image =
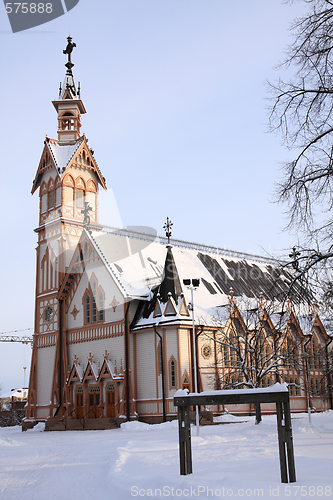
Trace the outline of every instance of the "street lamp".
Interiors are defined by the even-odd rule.
[[[311,413],[310,398],[309,394],[310,388],[309,381],[308,364],[309,354],[306,349],[308,344],[309,344],[312,339],[312,335],[309,340],[304,344],[304,352],[301,353],[301,358],[305,361],[306,383],[306,392],[307,398],[308,416],[309,422],[311,425]]]
[[[196,353],[195,330],[194,307],[194,301],[193,292],[199,287],[200,283],[200,279],[184,279],[183,282],[186,287],[191,290],[191,303],[188,304],[188,310],[192,310],[192,324],[193,346],[193,352],[194,374],[194,381],[195,393],[198,393],[197,380],[197,364]],[[197,436],[201,435],[200,434],[199,427],[199,417],[198,406],[195,407],[196,415],[196,422]]]

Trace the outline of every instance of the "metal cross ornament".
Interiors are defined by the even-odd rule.
[[[82,213],[84,217],[84,222],[83,220],[84,226],[90,233],[90,227],[89,229],[90,221],[89,211],[92,211],[92,207],[90,206],[88,201],[84,201],[85,208],[81,210],[81,214]]]
[[[166,223],[164,224],[163,228],[165,231],[166,236],[168,240],[168,246],[170,243],[170,238],[172,234],[171,231],[171,227],[172,229],[173,224],[169,218],[167,217]]]
[[[292,249],[291,255],[290,253],[289,256],[292,260],[292,266],[297,272],[299,269],[299,265],[298,256],[299,258],[301,254],[300,252],[296,250],[296,246],[295,245]]]
[[[65,50],[63,50],[63,53],[68,55],[68,62],[64,65],[66,66],[68,70],[67,73],[68,75],[72,75],[72,68],[74,65],[71,61],[71,54],[73,50],[74,47],[76,47],[76,43],[72,43],[72,39],[69,35],[67,38],[67,40],[68,42]]]

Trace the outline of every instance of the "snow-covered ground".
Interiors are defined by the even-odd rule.
[[[275,498],[333,498],[333,411],[312,415],[312,426],[308,424],[307,415],[292,415],[297,482],[287,485],[281,483],[279,465],[276,424],[275,416],[264,416],[261,425],[254,426],[253,416],[240,419],[229,415],[220,419],[225,419],[228,424],[200,427],[200,437],[196,437],[196,429],[192,426],[192,441],[193,475],[179,476],[178,434],[177,421],[156,425],[149,425],[137,422],[126,423],[118,430],[88,431],[44,432],[44,424],[39,424],[32,430],[22,433],[20,427],[0,428],[0,500],[44,500],[63,499],[92,500],[96,499],[128,500],[134,498],[229,498],[234,497],[271,499]]]

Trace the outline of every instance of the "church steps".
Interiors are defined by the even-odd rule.
[[[81,419],[72,419],[62,420],[51,418],[46,421],[45,426],[45,431],[54,431],[77,430],[96,430],[115,429],[120,427],[115,418]]]

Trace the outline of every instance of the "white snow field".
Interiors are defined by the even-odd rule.
[[[277,498],[315,499],[333,498],[333,410],[320,414],[313,414],[310,426],[306,414],[293,415],[292,421],[294,442],[297,482],[290,484],[281,484],[280,477],[276,423],[275,415],[264,416],[261,424],[255,427],[253,417],[237,418],[230,415],[218,418],[229,424],[200,427],[200,437],[196,437],[196,428],[192,427],[192,442],[193,474],[183,477],[179,473],[178,434],[177,421],[156,425],[133,422],[123,424],[120,430],[44,432],[44,424],[39,424],[33,429],[23,433],[20,427],[0,428],[0,500],[36,500],[71,499],[84,500],[105,499],[120,500],[154,498]]]

